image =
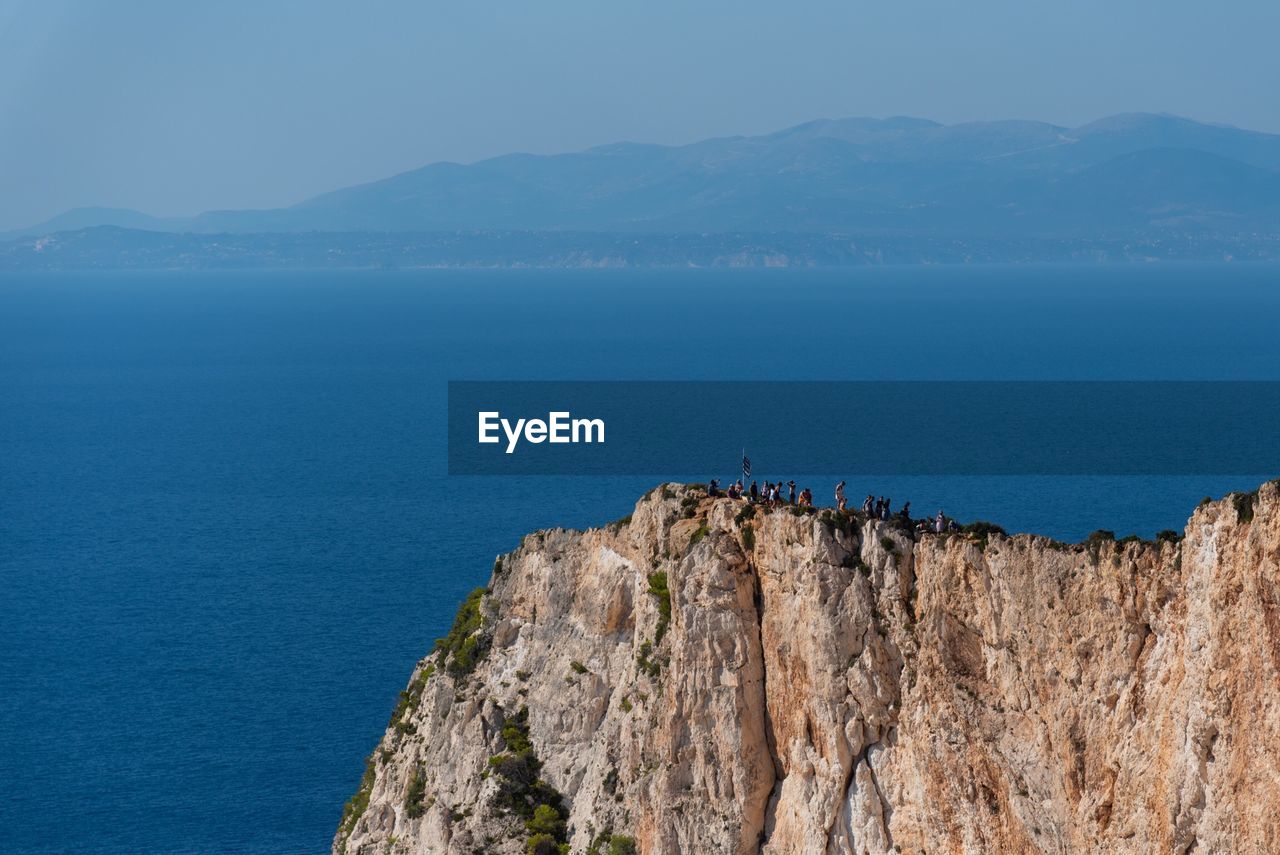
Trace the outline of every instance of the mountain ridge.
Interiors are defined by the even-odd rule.
[[[859,235],[914,234],[1051,237],[1085,233],[1103,236],[1087,212],[1087,188],[1055,205],[1067,177],[1144,150],[1187,149],[1280,175],[1280,136],[1164,115],[1132,113],[1113,115],[1072,129],[1037,121],[1009,120],[946,125],[913,117],[818,119],[763,135],[719,137],[675,146],[621,142],[555,155],[508,154],[467,164],[436,162],[375,181],[331,190],[279,209],[207,211],[187,218],[162,218],[120,209],[80,208],[6,236],[10,241],[103,224],[175,233],[412,232],[487,229],[664,233],[786,230]],[[1224,233],[1280,229],[1280,198],[1256,203],[1256,187],[1242,171],[1223,184],[1212,203],[1193,194],[1173,200],[1199,228]],[[1165,220],[1139,213],[1171,203],[1155,196],[1136,205],[1127,220],[1111,223],[1107,235],[1165,228]],[[1116,170],[1110,179],[1124,195],[1152,195],[1152,189]],[[1185,160],[1174,184],[1194,189],[1200,162]],[[1232,193],[1250,203],[1238,211]]]

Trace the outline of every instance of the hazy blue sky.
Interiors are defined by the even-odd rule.
[[[1280,4],[1272,0],[1054,0],[884,0],[880,2],[756,2],[752,0],[605,0],[350,2],[179,2],[175,0],[0,0],[0,228],[26,225],[75,205],[110,205],[169,215],[222,207],[263,207],[292,203],[314,193],[402,171],[439,159],[466,161],[515,150],[552,153],[620,140],[680,143],[708,136],[763,132],[817,117],[909,114],[950,122],[1013,117],[1076,124],[1122,110],[1162,111],[1280,133]]]

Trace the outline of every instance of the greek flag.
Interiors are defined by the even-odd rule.
[[[749,459],[744,453],[742,461],[742,469],[744,481],[750,477],[751,471],[751,464]]]

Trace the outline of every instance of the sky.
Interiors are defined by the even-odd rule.
[[[1069,0],[901,0],[828,2],[733,0],[512,0],[365,0],[174,2],[170,0],[0,0],[0,230],[30,225],[77,205],[121,206],[168,217],[212,209],[275,207],[440,160],[467,162],[514,151],[554,153],[622,140],[678,144],[713,136],[762,133],[819,117],[914,115],[948,123],[1020,117],[1073,126],[1121,111],[1166,112],[1280,134],[1279,4],[1272,0]]]

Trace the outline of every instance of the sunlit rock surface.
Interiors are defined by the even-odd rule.
[[[446,646],[422,660],[334,840],[335,853],[518,853],[563,842],[575,853],[637,850],[644,853],[1279,852],[1280,838],[1280,496],[1274,481],[1252,496],[1236,495],[1197,508],[1179,541],[1061,544],[1036,536],[919,535],[862,517],[756,510],[673,483],[644,496],[629,519],[595,531],[541,531],[499,560],[487,593]],[[557,800],[565,824],[539,839],[520,813]]]

